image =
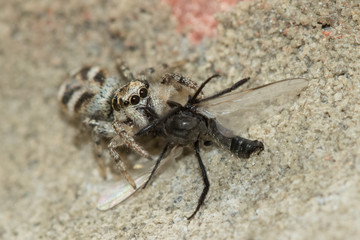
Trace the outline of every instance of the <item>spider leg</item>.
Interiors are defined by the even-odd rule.
[[[129,184],[135,189],[136,189],[136,183],[127,171],[124,161],[120,158],[120,156],[116,150],[117,149],[113,146],[116,145],[112,140],[111,143],[109,145],[109,152],[112,159],[114,159],[116,166],[120,171],[126,179]]]
[[[176,85],[177,84],[182,85],[195,90],[197,89],[197,84],[190,79],[186,77],[176,73],[165,73],[162,78],[161,84],[165,84],[167,85],[172,84]]]
[[[100,175],[103,179],[106,179],[106,163],[104,158],[103,155],[104,150],[102,144],[102,138],[105,137],[112,137],[115,133],[112,127],[111,122],[101,121],[96,120],[87,118],[83,122],[83,130],[90,129],[91,129],[91,131],[93,142],[93,149],[95,157],[96,160],[99,167]]]
[[[136,184],[132,177],[129,174],[126,169],[125,163],[124,162],[120,157],[120,156],[116,150],[116,148],[122,146],[120,145],[125,145],[129,148],[134,150],[139,154],[142,156],[151,160],[151,157],[149,153],[138,144],[135,141],[133,137],[129,135],[129,134],[125,129],[120,122],[116,121],[114,121],[112,125],[114,129],[117,136],[113,138],[109,145],[109,151],[110,155],[115,162],[117,167],[125,177],[126,179],[133,188],[136,189]]]
[[[199,141],[197,141],[194,143],[195,153],[200,167],[202,178],[203,178],[204,186],[203,190],[199,199],[198,202],[197,206],[195,210],[191,216],[186,219],[191,220],[199,210],[204,201],[209,190],[210,184],[207,175],[206,170],[201,158],[200,154],[199,145]]]
[[[113,147],[117,147],[123,144],[124,144],[129,148],[135,151],[140,155],[150,160],[152,160],[150,154],[137,143],[136,143],[135,139],[131,136],[130,135],[122,125],[123,124],[117,121],[114,121],[112,125],[117,135],[122,139],[123,143]]]
[[[134,76],[127,65],[126,64],[121,58],[117,58],[116,61],[116,67],[121,77],[125,79],[125,80],[129,82],[135,80]]]
[[[104,150],[101,142],[101,138],[98,135],[94,134],[93,133],[94,145],[94,153],[97,163],[99,167],[100,175],[105,181],[106,178],[106,164],[103,155]]]
[[[140,80],[155,81],[162,78],[166,72],[173,72],[175,68],[177,68],[181,67],[186,64],[187,61],[185,60],[181,60],[168,64],[164,63],[156,65],[155,67],[150,67],[146,68],[138,73],[137,76]]]

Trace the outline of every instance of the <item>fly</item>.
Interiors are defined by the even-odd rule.
[[[240,158],[248,158],[254,153],[259,153],[265,149],[263,143],[257,140],[251,140],[243,138],[237,135],[238,129],[241,128],[245,129],[251,125],[279,111],[285,104],[294,99],[308,85],[308,80],[303,78],[289,79],[272,83],[259,87],[243,91],[235,91],[250,79],[248,78],[239,81],[232,86],[209,97],[199,98],[200,93],[209,81],[220,75],[214,75],[201,84],[193,96],[189,96],[187,103],[183,105],[174,101],[166,101],[171,109],[159,119],[155,120],[138,132],[135,136],[141,136],[147,134],[151,134],[162,137],[167,141],[150,174],[146,173],[138,178],[141,183],[138,188],[131,191],[119,191],[114,194],[107,195],[104,199],[117,199],[116,204],[121,202],[130,196],[140,188],[145,188],[154,175],[163,164],[163,159],[167,160],[172,156],[173,149],[181,146],[192,145],[201,171],[204,187],[195,210],[188,219],[192,219],[199,210],[205,199],[210,187],[210,183],[208,179],[206,169],[201,157],[199,145],[201,141],[205,144],[211,142],[215,142]],[[105,210],[116,205],[110,205],[100,204],[99,202],[98,209]]]

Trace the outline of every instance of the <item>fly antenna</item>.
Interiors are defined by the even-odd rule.
[[[225,89],[222,91],[209,97],[203,98],[205,99],[196,100],[196,103],[198,103],[209,100],[219,97],[232,91],[233,91],[241,86],[247,82],[250,78],[248,77],[249,78],[245,78],[237,82],[232,86],[229,88]]]
[[[200,86],[192,97],[189,101],[189,103],[195,103],[198,101],[196,100],[198,96],[207,83],[214,78],[219,77],[221,76],[218,74],[216,74],[210,77],[200,85]]]

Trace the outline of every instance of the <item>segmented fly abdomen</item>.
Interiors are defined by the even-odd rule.
[[[208,119],[209,129],[209,134],[216,139],[219,144],[232,152],[232,153],[241,158],[249,158],[252,153],[260,152],[264,150],[264,146],[263,143],[257,140],[250,140],[243,138],[239,136],[235,136],[231,131],[225,128],[218,123],[213,119]]]

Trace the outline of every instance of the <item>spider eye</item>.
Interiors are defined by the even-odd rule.
[[[140,88],[139,94],[141,98],[145,98],[147,96],[148,92],[146,88],[142,88],[141,90]]]
[[[147,89],[149,88],[149,84],[145,79],[144,81],[146,90]]]
[[[125,100],[123,103],[123,104],[125,107],[129,105],[129,101]]]
[[[117,96],[115,96],[112,100],[112,108],[116,111],[120,111],[120,107]]]
[[[139,103],[140,101],[140,97],[138,95],[135,95],[131,96],[131,97],[130,101],[132,105],[135,105]]]

